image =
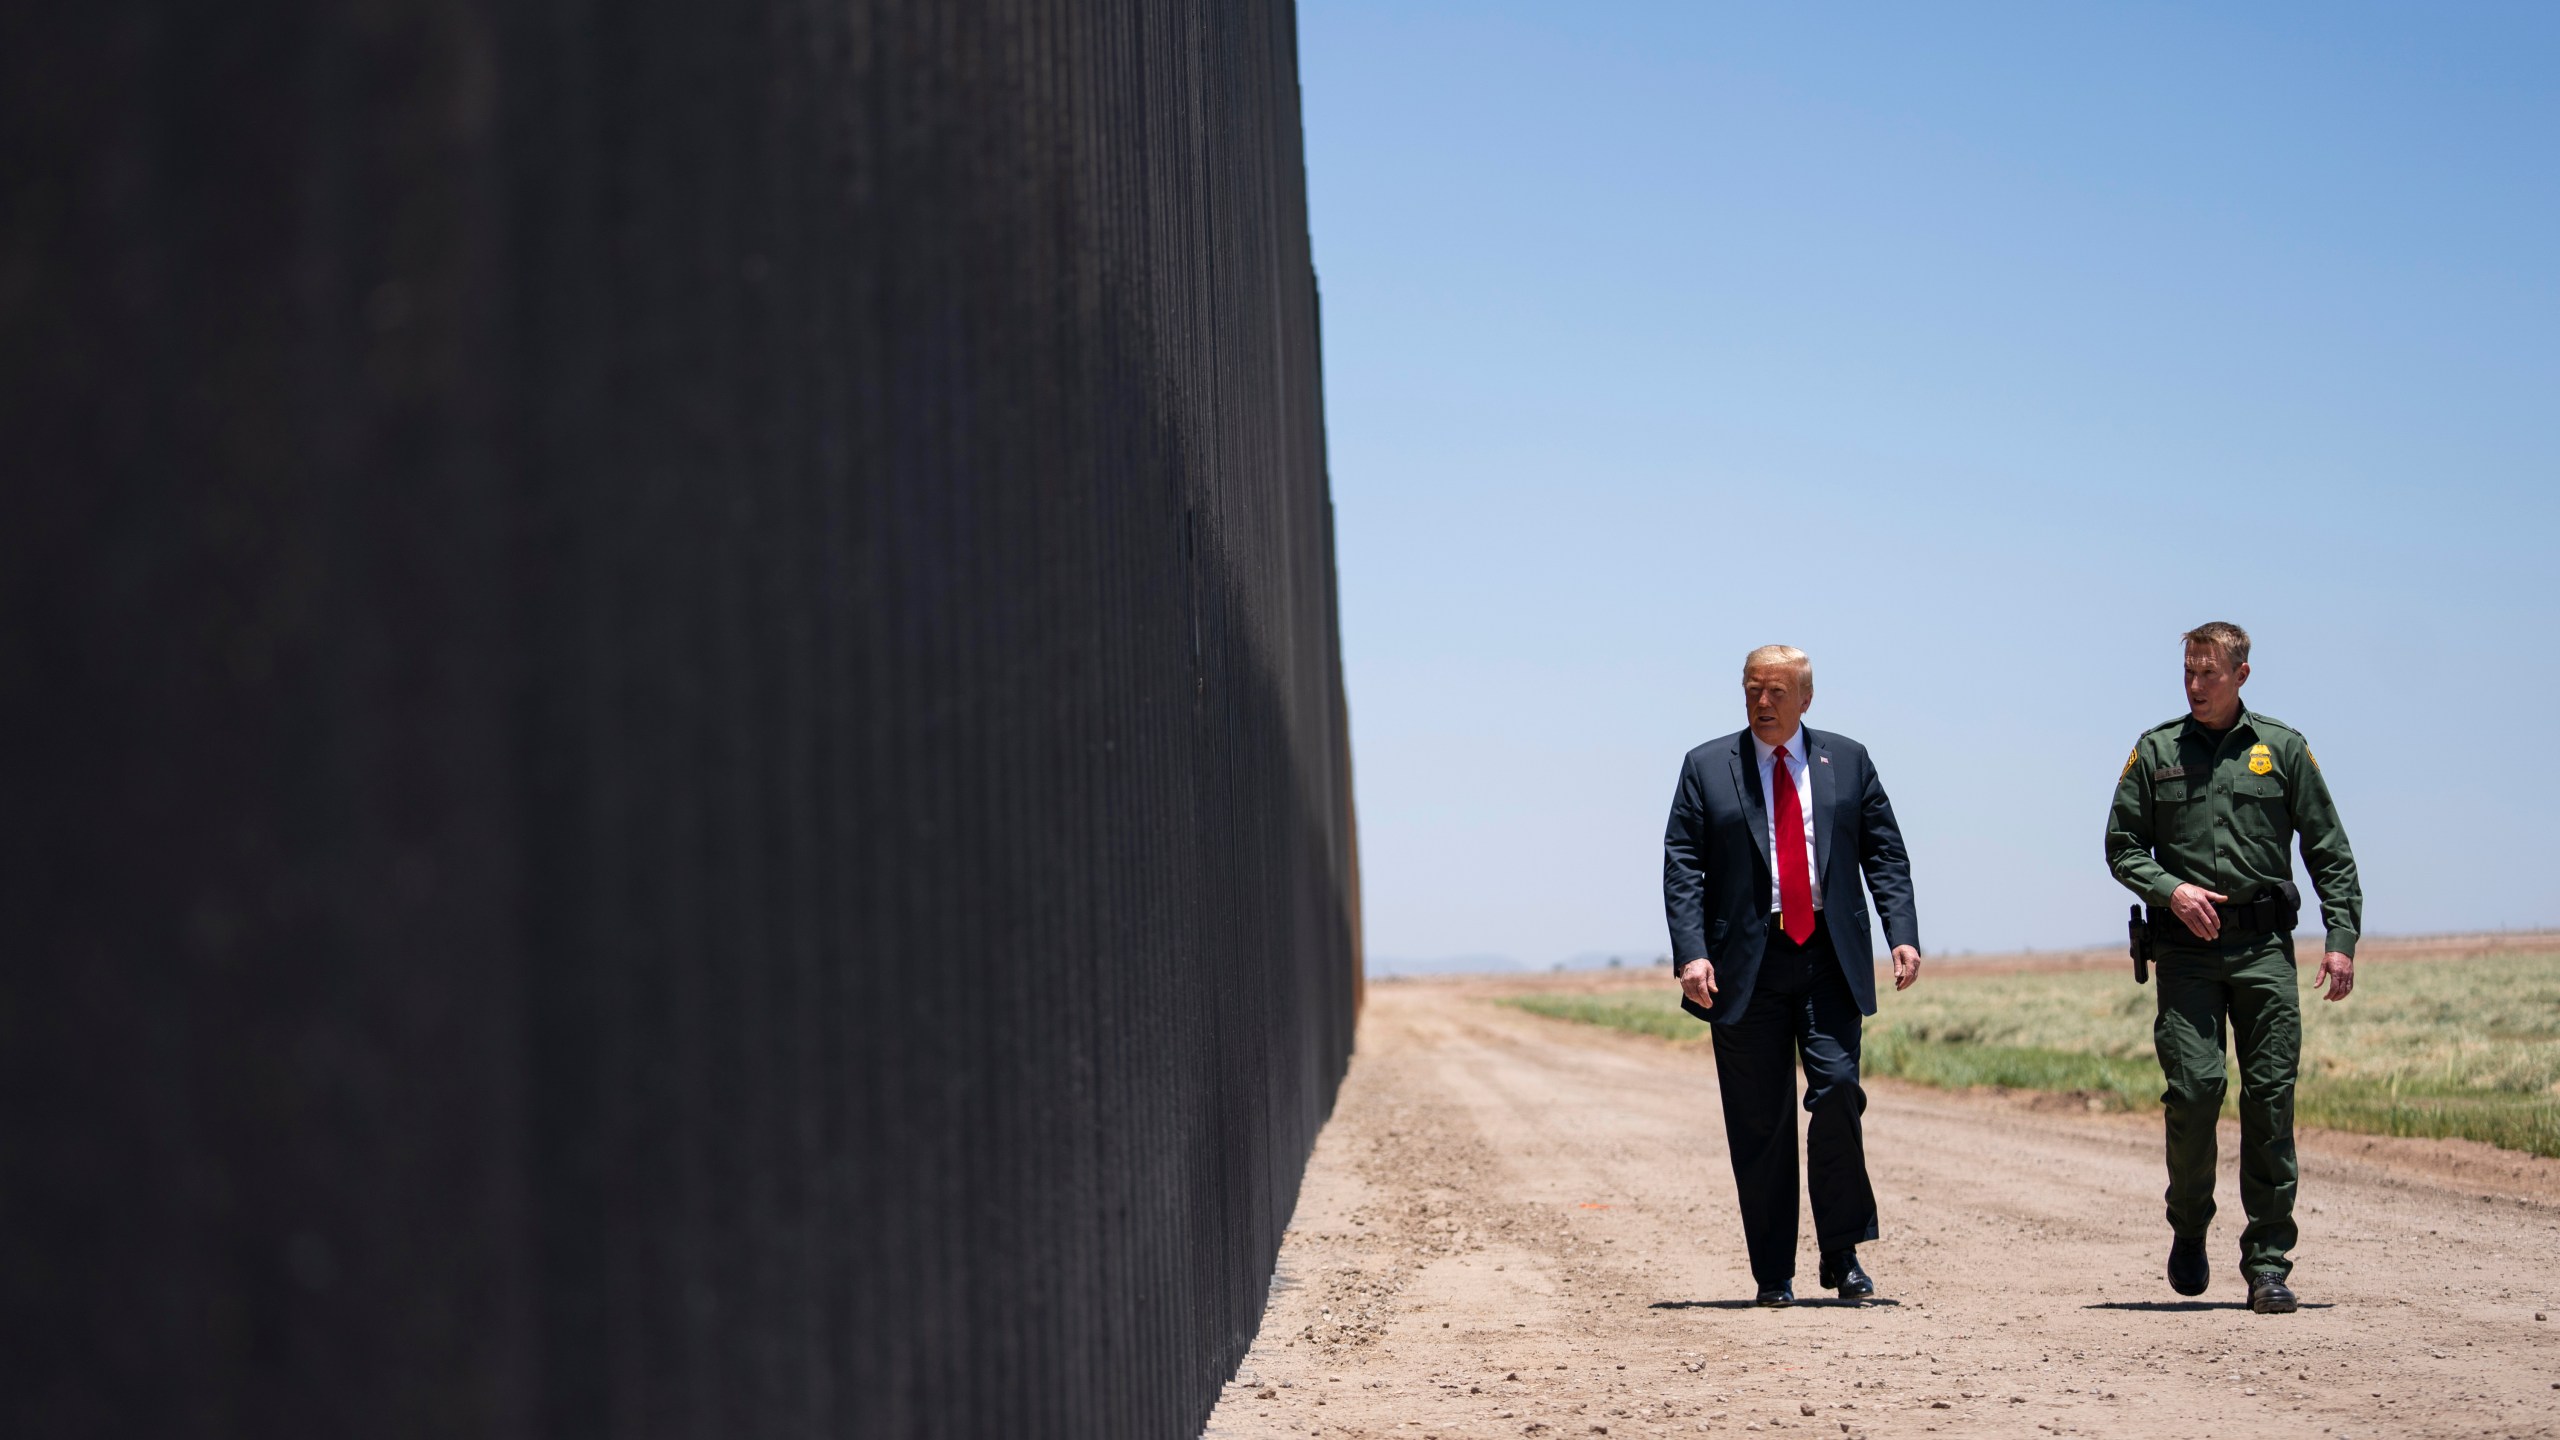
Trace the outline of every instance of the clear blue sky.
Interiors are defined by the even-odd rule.
[[[2180,710],[2178,632],[2216,617],[2250,627],[2259,647],[2247,701],[2308,733],[2362,861],[2371,934],[2560,923],[2560,689],[2552,549],[2560,529],[2560,5],[1727,5],[1311,0],[1300,7],[1302,78],[1371,955],[1398,959],[1660,954],[1659,835],[1680,754],[1740,725],[1739,657],[1763,641],[1804,646],[1818,667],[1812,722],[1870,746],[1912,841],[1924,939],[1936,950],[2069,946],[2119,936],[2126,899],[2102,868],[2103,808],[2133,737]]]

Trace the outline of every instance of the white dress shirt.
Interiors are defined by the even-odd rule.
[[[1812,884],[1814,909],[1823,908],[1816,859],[1814,810],[1810,766],[1801,726],[1784,744],[1798,797],[1803,832],[1795,841],[1805,846],[1806,870]],[[1771,911],[1780,911],[1778,852],[1778,811],[1774,787],[1774,748],[1760,741],[1755,734],[1752,741],[1758,756],[1759,775],[1769,820],[1769,856],[1771,867]]]

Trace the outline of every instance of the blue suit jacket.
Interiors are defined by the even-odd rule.
[[[1700,1019],[1727,1024],[1741,1017],[1750,1002],[1772,923],[1768,811],[1750,733],[1744,730],[1699,746],[1685,756],[1664,839],[1664,893],[1674,970],[1703,956],[1715,966],[1718,989],[1712,1012],[1683,999],[1683,1007]],[[1862,1014],[1876,1013],[1869,911],[1859,883],[1862,873],[1890,945],[1919,945],[1907,854],[1892,808],[1863,746],[1842,736],[1809,728],[1803,729],[1812,781],[1816,884],[1833,947]]]

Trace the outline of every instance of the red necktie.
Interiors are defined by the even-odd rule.
[[[1800,947],[1810,938],[1815,924],[1809,864],[1805,846],[1803,815],[1796,785],[1789,768],[1786,747],[1778,747],[1773,754],[1773,784],[1774,844],[1782,928],[1791,940]]]

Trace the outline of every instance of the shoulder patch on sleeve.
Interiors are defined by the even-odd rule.
[[[2120,782],[2126,775],[2131,773],[2139,758],[2139,745],[2137,744],[2129,753],[2119,776]]]

